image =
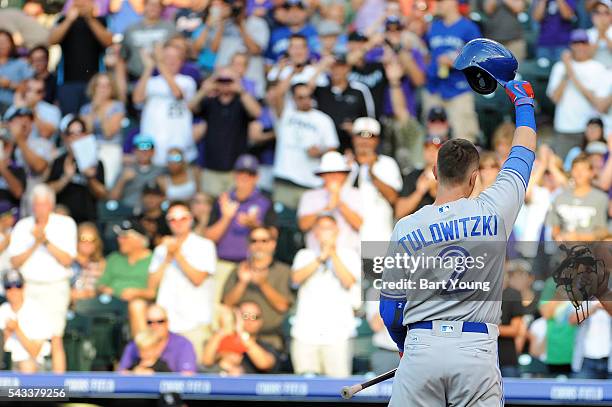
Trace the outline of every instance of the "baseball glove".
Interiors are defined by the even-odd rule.
[[[576,245],[569,248],[564,245],[560,245],[560,249],[565,252],[566,257],[559,265],[553,273],[553,278],[558,288],[562,287],[575,309],[578,323],[580,323],[589,316],[588,301],[593,298],[598,291],[599,287],[603,284],[606,277],[604,261],[594,256],[590,248],[584,245]]]

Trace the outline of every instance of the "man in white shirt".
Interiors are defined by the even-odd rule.
[[[24,282],[20,273],[16,270],[9,270],[3,274],[2,281],[6,293],[7,301],[0,306],[0,327],[4,335],[4,351],[11,353],[12,369],[22,373],[33,373],[42,369],[46,357],[50,355],[52,347],[56,348],[62,340],[61,336],[53,335],[50,324],[39,311],[31,301],[24,301]],[[53,372],[62,373],[65,362],[58,363],[57,354],[52,354],[52,360]]]
[[[337,247],[338,227],[336,220],[331,214],[320,214],[317,219],[313,231],[319,245],[317,249],[302,249],[297,253],[292,266],[292,284],[299,286],[296,313],[291,331],[291,356],[295,374],[315,373],[334,377],[345,377],[351,374],[352,353],[348,340],[354,333],[355,326],[353,308],[356,304],[355,300],[356,288],[360,287],[360,276],[361,264],[359,255],[353,250]]]
[[[295,109],[284,108],[284,103],[282,99],[276,100],[275,107],[280,118],[276,126],[276,145],[274,165],[275,182],[274,187],[274,201],[282,203],[288,207],[293,209],[297,208],[302,193],[311,188],[319,188],[322,184],[322,180],[315,175],[321,156],[328,151],[336,149],[339,144],[338,138],[333,121],[328,115],[312,107],[312,92],[306,83],[299,83],[291,87],[295,105]]]
[[[55,194],[46,184],[38,184],[32,191],[32,216],[21,219],[12,230],[8,250],[12,266],[20,271],[26,283],[25,300],[33,305],[45,320],[51,325],[52,335],[62,337],[64,332],[67,311],[70,300],[70,279],[72,275],[71,265],[76,256],[77,248],[77,226],[72,218],[54,213],[55,203]],[[64,354],[63,346],[60,341],[52,351]],[[65,365],[65,356],[59,358],[64,359]]]
[[[590,58],[592,54],[587,33],[583,30],[575,30],[571,32],[570,43],[570,52],[565,52],[562,56],[562,60],[556,63],[552,68],[546,93],[556,105],[554,121],[555,139],[553,144],[556,152],[563,159],[572,147],[580,145],[587,122],[591,117],[599,115],[597,109],[602,107],[601,99],[610,96],[609,73],[601,63]]]
[[[196,82],[190,77],[179,73],[183,63],[184,51],[170,44],[166,44],[162,50],[156,49],[153,55],[142,51],[142,58],[144,65],[144,72],[136,84],[133,94],[133,100],[135,104],[144,104],[142,115],[140,133],[153,136],[155,144],[155,153],[152,164],[166,166],[168,149],[179,148],[185,153],[186,162],[193,162],[197,157],[197,151],[193,140],[192,121],[192,114],[188,107],[187,102],[192,99],[196,92]],[[154,68],[159,70],[159,75],[153,76]]]
[[[166,218],[173,235],[164,239],[162,243],[155,248],[149,269],[148,296],[153,299],[157,290],[157,303],[167,311],[170,331],[186,336],[193,345],[199,360],[202,352],[205,340],[210,336],[213,311],[214,289],[214,279],[209,277],[215,272],[216,259],[216,250],[212,241],[199,236],[192,232],[193,217],[188,206],[182,203],[174,203],[168,209]]]
[[[591,16],[593,27],[588,29],[587,32],[589,38],[589,42],[594,51],[593,59],[602,63],[608,69],[612,68],[612,3],[608,0],[598,0],[591,10]]]
[[[394,220],[393,206],[403,185],[401,173],[398,165],[393,158],[376,153],[380,138],[381,127],[377,120],[367,117],[357,118],[353,124],[353,135],[352,139],[355,159],[352,165],[352,169],[348,182],[358,189],[360,193],[363,207],[368,209],[364,214],[363,223],[361,227],[361,241],[388,241],[392,233]]]

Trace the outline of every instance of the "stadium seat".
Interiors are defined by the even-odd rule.
[[[98,218],[97,223],[103,243],[105,254],[111,253],[117,249],[117,245],[116,236],[112,228],[114,225],[118,224],[122,221],[133,216],[133,209],[124,205],[117,201],[109,200],[110,201],[98,202]]]
[[[64,334],[63,341],[66,357],[67,371],[88,371],[92,370],[92,363],[96,354],[95,346],[91,337],[93,319],[89,318],[70,311],[67,317],[67,323]]]
[[[286,206],[278,202],[274,203],[274,210],[276,213],[277,226],[279,233],[275,257],[279,260],[288,264],[292,264],[294,257],[298,250],[304,247],[303,233],[299,230],[297,223],[297,211]]]

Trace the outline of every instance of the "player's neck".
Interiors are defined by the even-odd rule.
[[[436,198],[433,205],[439,206],[462,199],[467,197],[466,194],[465,188],[460,186],[456,187],[450,187],[452,188],[438,186],[438,190],[436,196]]]

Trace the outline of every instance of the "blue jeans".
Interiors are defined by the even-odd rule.
[[[581,371],[573,375],[572,377],[586,379],[608,379],[608,358],[594,359],[584,358],[582,366]]]
[[[536,50],[536,58],[545,58],[552,62],[551,64],[560,60],[562,52],[569,47],[565,45],[555,46],[545,46],[537,45]]]
[[[78,114],[80,107],[87,103],[88,100],[85,94],[87,83],[85,82],[68,82],[59,86],[58,91],[58,100],[60,109],[63,116],[69,113]]]

